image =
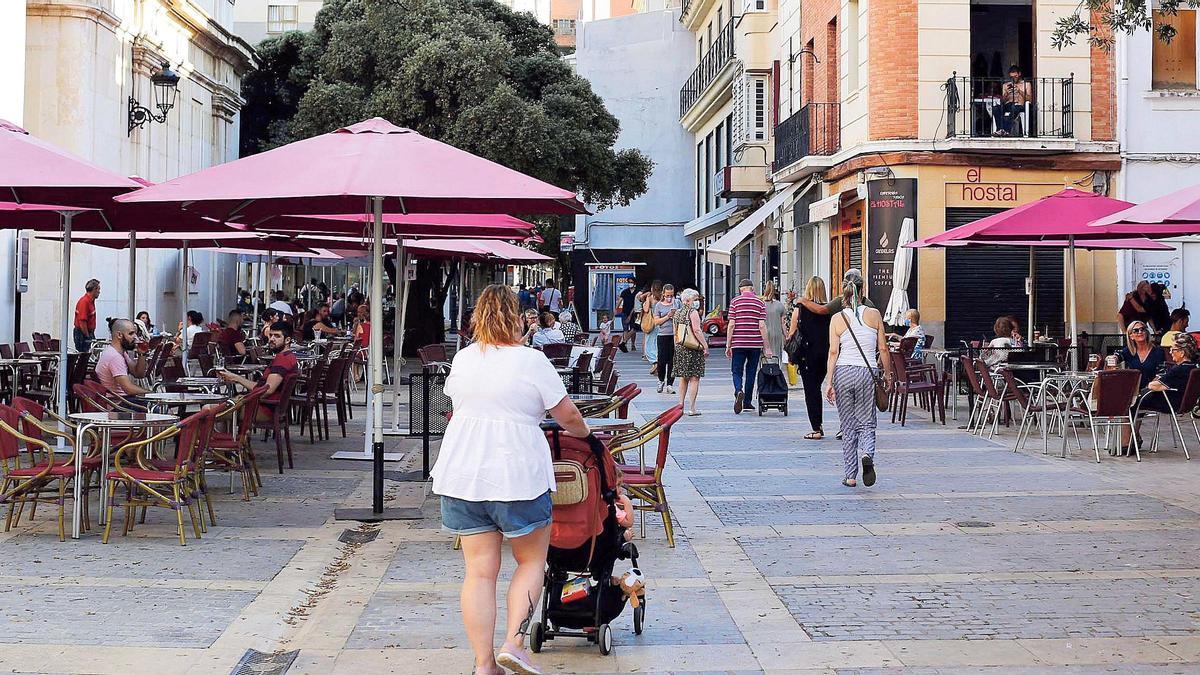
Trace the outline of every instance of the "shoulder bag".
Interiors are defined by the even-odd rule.
[[[876,407],[881,412],[888,412],[890,401],[890,393],[887,387],[886,382],[880,374],[876,373],[876,369],[868,365],[874,385],[874,391]],[[846,329],[850,334],[865,364],[869,362],[862,347],[850,325],[849,321],[843,314],[842,316],[846,324]],[[860,325],[864,325],[859,317],[855,314],[859,321]]]
[[[674,339],[675,344],[691,350],[701,350],[703,347],[695,335],[691,327],[690,315],[687,320],[675,326]]]
[[[644,333],[650,333],[654,330],[653,315],[653,296],[647,295],[642,304],[642,311],[640,321],[640,327]]]

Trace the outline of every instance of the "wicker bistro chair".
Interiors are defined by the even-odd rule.
[[[56,414],[39,401],[23,397],[16,397],[11,405],[21,416],[20,429],[24,434],[49,443],[52,438],[57,446],[57,438],[69,439],[68,445],[74,445],[76,427],[75,423]],[[99,490],[102,478],[101,471],[100,439],[96,430],[88,430],[88,435],[91,446],[90,452],[82,457],[84,478],[83,489],[85,497],[88,490],[93,489],[93,477],[95,480],[94,489]],[[86,498],[82,505],[85,529],[90,527],[89,505]],[[113,438],[124,438],[128,436],[128,431],[120,435],[114,433]],[[64,464],[73,464],[74,459],[71,457],[60,462]]]
[[[896,381],[892,394],[892,423],[896,422],[898,417],[901,426],[905,426],[909,399],[916,397],[924,408],[930,410],[935,424],[940,411],[942,424],[946,424],[945,415],[945,388],[938,380],[936,365],[916,365],[909,361],[907,356],[902,352],[890,352],[891,363],[896,375]]]
[[[653,440],[657,439],[657,449],[654,466],[646,466],[642,460],[635,465],[618,464],[622,479],[636,510],[657,512],[661,514],[669,547],[674,548],[673,524],[664,484],[662,478],[668,454],[671,428],[683,415],[683,406],[677,405],[667,410],[655,420],[656,424],[648,434],[632,440],[628,443],[609,447],[614,454],[620,456],[624,451],[643,446]],[[643,538],[645,535],[645,522],[644,516],[641,523]]]
[[[25,504],[31,504],[31,519],[38,503],[52,503],[58,506],[59,541],[65,541],[65,504],[68,493],[67,486],[77,477],[73,461],[62,462],[54,460],[54,450],[43,438],[43,434],[60,438],[73,450],[74,439],[71,435],[42,427],[32,422],[30,414],[18,412],[14,407],[0,405],[0,474],[2,478],[0,485],[0,504],[8,504],[9,508],[5,523],[5,532],[10,531],[14,522],[18,523]],[[26,449],[27,461],[21,462],[21,444]],[[23,431],[32,426],[39,432],[33,436]]]
[[[207,408],[146,439],[125,444],[118,449],[114,457],[114,469],[105,476],[109,482],[109,499],[103,543],[107,543],[110,536],[117,489],[121,484],[125,487],[123,535],[127,535],[132,528],[135,508],[151,506],[169,508],[175,512],[180,543],[186,545],[182,510],[187,507],[195,537],[200,539],[202,515],[197,508],[195,496],[199,479],[196,475],[203,460],[204,444],[211,433],[216,411]],[[169,440],[176,439],[176,450],[169,469],[153,468],[143,463],[139,456],[144,446]]]
[[[1191,371],[1181,397],[1180,404],[1177,409],[1163,392],[1147,391],[1139,398],[1135,412],[1135,418],[1154,415],[1156,422],[1151,448],[1151,452],[1157,452],[1162,417],[1166,416],[1172,423],[1173,436],[1183,450],[1186,459],[1190,460],[1190,456],[1179,419],[1183,417],[1192,424],[1198,443],[1200,443],[1200,428],[1193,413],[1200,402],[1200,367]],[[1155,398],[1165,402],[1166,411],[1144,409],[1144,403]]]
[[[579,404],[580,411],[585,417],[596,418],[608,417],[616,412],[619,419],[628,419],[628,404],[641,393],[640,387],[635,383],[630,383],[620,388],[606,401],[599,401],[590,404],[586,403]]]
[[[259,407],[259,402],[266,390],[262,387],[258,387],[243,396],[233,407],[218,415],[218,422],[222,416],[238,420],[235,432],[226,433],[214,431],[210,439],[206,467],[230,472],[230,490],[232,494],[233,474],[237,473],[241,475],[243,491],[243,501],[249,501],[251,495],[257,496],[262,485],[261,478],[251,442],[252,431]]]
[[[274,435],[277,452],[279,474],[283,473],[284,452],[286,447],[289,469],[294,467],[292,446],[290,436],[290,407],[299,376],[292,375],[284,378],[278,390],[279,397],[278,402],[272,406],[266,405],[264,401],[260,399],[260,406],[264,407],[271,413],[269,418],[264,420],[256,416],[252,431],[263,431]]]
[[[1140,446],[1136,433],[1134,408],[1140,386],[1141,373],[1133,368],[1098,372],[1091,390],[1081,389],[1074,392],[1069,405],[1065,412],[1066,422],[1075,432],[1077,444],[1082,448],[1078,440],[1078,432],[1073,423],[1086,420],[1093,439],[1096,461],[1100,462],[1100,444],[1096,428],[1104,426],[1106,447],[1113,429],[1128,425],[1131,430],[1131,444],[1138,461],[1140,461]],[[1064,430],[1063,449],[1064,457],[1067,449],[1067,438]]]

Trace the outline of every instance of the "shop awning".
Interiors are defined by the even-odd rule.
[[[722,224],[730,218],[737,210],[748,206],[749,200],[735,199],[729,203],[691,221],[684,225],[684,236],[693,236],[711,228]]]
[[[798,189],[800,185],[793,185],[785,189],[777,192],[761,206],[709,246],[707,248],[708,261],[727,266],[731,266],[732,252],[746,240],[769,216],[786,202]]]

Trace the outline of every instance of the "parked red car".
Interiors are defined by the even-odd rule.
[[[705,333],[710,336],[715,337],[724,335],[726,331],[727,320],[725,314],[721,308],[716,308],[706,315],[702,322],[702,328]]]

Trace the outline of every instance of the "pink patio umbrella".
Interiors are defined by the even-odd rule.
[[[912,243],[909,247],[944,246],[953,241],[968,241],[1001,245],[1009,241],[1065,241],[1067,253],[1066,282],[1069,308],[1069,329],[1072,340],[1077,339],[1078,332],[1075,285],[1075,251],[1079,242],[1086,240],[1113,239],[1114,235],[1101,228],[1088,227],[1089,222],[1128,208],[1130,203],[1089,192],[1069,188],[1037,200]],[[1029,332],[1032,340],[1034,298],[1031,293],[1029,303]],[[1034,273],[1034,247],[1030,246],[1030,278]],[[1129,235],[1120,238],[1130,239]]]
[[[65,151],[31,135],[21,127],[0,119],[0,195],[17,203],[62,204],[65,208],[53,211],[16,209],[0,214],[0,226],[7,228],[28,227],[27,221],[58,223],[64,235],[63,248],[61,293],[62,313],[60,325],[60,368],[65,373],[68,345],[71,339],[70,268],[70,236],[75,218],[91,217],[95,210],[110,205],[112,197],[139,187],[136,182]],[[67,377],[58,377],[57,407],[60,413],[65,413]],[[79,537],[79,516],[75,513],[72,536]],[[76,510],[80,502],[80,486],[77,481],[75,498]]]
[[[156,206],[171,205],[223,221],[257,227],[278,216],[361,213],[371,213],[373,242],[370,355],[372,390],[383,382],[382,323],[384,213],[444,213],[575,214],[587,211],[572,193],[376,117],[353,125],[161,183],[118,198],[120,203]],[[341,518],[383,520],[383,397],[373,394],[370,410],[374,483],[372,511],[342,511]],[[420,512],[410,511],[389,516],[419,518]],[[420,479],[428,478],[427,463]],[[403,335],[403,326],[398,326],[398,341]]]
[[[1145,237],[1162,238],[1200,234],[1200,185],[1193,185],[1163,196],[1096,219],[1089,224],[1094,228],[1102,228],[1105,232],[1113,234],[1128,234]]]
[[[428,238],[432,237],[467,238],[501,238],[529,236],[536,231],[536,226],[528,221],[506,214],[444,213],[384,213],[383,218],[385,237],[406,237]],[[267,219],[253,228],[257,231],[307,233],[321,235],[358,235],[369,234],[373,221],[369,214],[335,214],[331,215],[288,215]]]

